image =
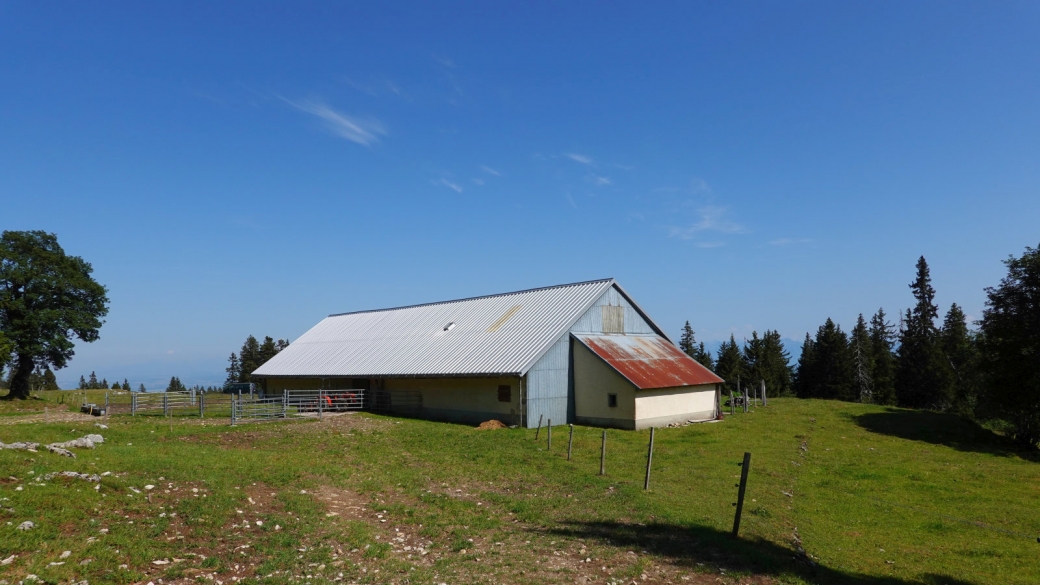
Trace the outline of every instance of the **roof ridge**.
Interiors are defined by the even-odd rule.
[[[609,282],[613,282],[614,278],[604,278],[563,284],[553,285],[500,293],[434,302],[424,303],[394,307],[364,310],[331,314],[327,317],[335,317],[369,313],[384,312],[431,306],[451,304],[488,298],[500,297],[533,292],[544,290],[563,288],[598,283]]]

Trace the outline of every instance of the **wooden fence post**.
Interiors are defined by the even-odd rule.
[[[567,456],[567,460],[570,461],[572,453],[573,439],[574,425],[570,423],[569,428],[569,436]]]
[[[767,407],[767,396],[766,385],[763,379],[760,386],[761,392],[761,398],[763,407]]]
[[[552,430],[551,419],[547,419],[547,451],[551,451],[552,435]]]
[[[742,470],[738,494],[738,500],[736,503],[736,509],[732,533],[732,537],[737,537],[740,523],[746,487],[751,455],[749,452],[745,452],[742,464]]]
[[[200,418],[204,418],[205,400],[205,392],[200,392],[198,401],[199,405],[199,414]]]
[[[648,490],[649,486],[653,451],[655,431],[655,427],[651,427],[649,446],[648,451],[646,472],[644,486],[644,491]]]
[[[543,415],[540,414],[539,418],[538,427],[537,427],[535,440],[537,441],[540,434],[540,429],[542,425],[542,423]]]
[[[735,414],[735,397],[733,392],[731,389],[730,394],[731,412],[731,416]]]
[[[601,453],[600,470],[599,475],[605,475],[605,462],[606,448],[607,434],[606,430],[603,430],[602,434]]]

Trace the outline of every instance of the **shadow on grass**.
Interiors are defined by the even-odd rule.
[[[1039,453],[1021,448],[1009,439],[993,432],[968,419],[956,415],[925,411],[890,408],[883,412],[863,414],[852,417],[853,421],[862,428],[875,433],[951,447],[959,451],[983,453],[1001,456],[1016,456],[1032,461],[1040,461]]]
[[[792,550],[764,540],[734,539],[727,533],[701,526],[686,527],[668,524],[628,524],[613,522],[567,522],[548,532],[561,536],[599,541],[604,544],[630,550],[647,551],[664,557],[675,565],[699,571],[717,571],[720,567],[730,574],[741,573],[772,577],[797,576],[812,583],[866,585],[906,585],[910,584],[947,585],[976,585],[972,582],[940,574],[925,574],[918,580],[906,580],[894,577],[852,574],[814,563]]]

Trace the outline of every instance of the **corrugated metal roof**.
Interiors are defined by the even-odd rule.
[[[615,283],[613,278],[488,296],[380,310],[330,315],[253,373],[258,376],[355,377],[407,377],[477,375],[523,375],[552,344],[563,335],[600,296]]]
[[[688,356],[672,343],[658,336],[628,335],[593,335],[575,334],[576,338],[597,355],[604,360],[639,389],[649,389],[720,383],[724,381],[699,363]]]

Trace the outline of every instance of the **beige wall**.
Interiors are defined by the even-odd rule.
[[[465,420],[486,415],[485,421],[493,417],[501,418],[503,422],[513,424],[509,417],[519,412],[519,380],[515,378],[397,378],[384,380],[384,389],[390,390],[419,391],[422,395],[422,408],[441,418]],[[511,403],[498,402],[498,385],[509,385],[511,389]]]
[[[707,420],[714,418],[716,398],[714,384],[707,385],[641,390],[636,392],[635,404],[636,428],[648,428],[652,426],[660,426],[676,422],[691,420]]]
[[[633,428],[636,415],[636,387],[580,342],[574,340],[574,390],[576,423],[625,428]],[[618,407],[608,407],[608,396],[612,393],[618,394]]]

